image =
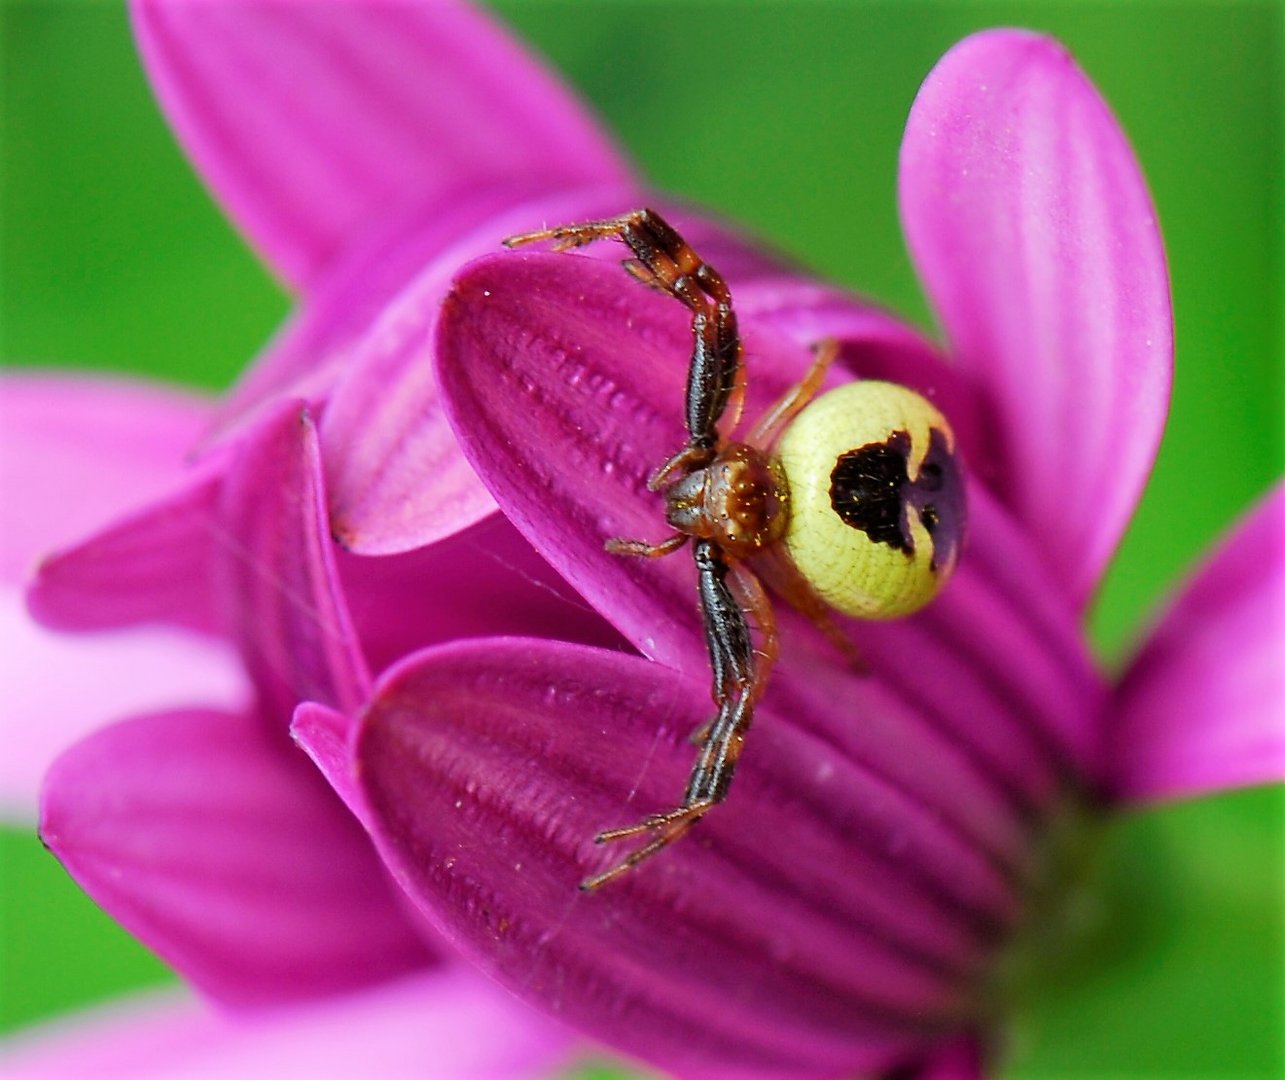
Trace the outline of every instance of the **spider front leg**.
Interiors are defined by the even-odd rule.
[[[505,246],[514,247],[536,242],[548,242],[558,251],[580,246],[601,238],[617,238],[627,245],[635,257],[626,263],[635,277],[674,296],[691,311],[694,345],[688,374],[686,419],[692,446],[708,453],[718,442],[717,425],[731,403],[735,426],[744,392],[742,349],[731,293],[726,281],[654,210],[643,208],[611,219],[539,230],[506,238]]]
[[[671,810],[647,816],[638,824],[606,830],[594,837],[599,844],[650,834],[652,838],[610,869],[582,881],[581,888],[590,891],[622,875],[680,838],[712,807],[726,798],[753,714],[778,649],[775,625],[769,600],[755,577],[743,567],[729,564],[715,544],[701,540],[694,544],[705,633],[714,676],[713,695],[719,712],[703,730],[704,734],[681,803]],[[755,650],[748,616],[754,616],[762,641],[761,650]]]

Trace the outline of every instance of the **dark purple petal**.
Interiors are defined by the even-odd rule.
[[[223,633],[227,618],[217,595],[214,568],[221,543],[217,508],[223,481],[224,462],[215,460],[191,473],[179,488],[122,517],[76,545],[47,557],[40,565],[26,595],[32,616],[44,625],[61,630],[96,630],[153,622],[167,622],[209,633]]]
[[[648,473],[685,443],[681,406],[691,337],[688,316],[679,303],[636,284],[615,265],[572,255],[525,253],[481,259],[465,270],[445,304],[436,360],[448,414],[465,454],[513,522],[539,553],[647,654],[677,668],[703,671],[704,657],[690,649],[689,612],[694,610],[688,568],[679,558],[645,563],[604,556],[601,545],[610,536],[655,537],[665,532],[659,501],[645,490]],[[803,347],[746,326],[748,363],[754,366],[746,415],[754,415],[807,369],[809,354]],[[655,593],[660,578],[684,583],[684,598],[677,613],[659,612]]]
[[[709,675],[688,559],[630,560],[605,555],[602,541],[611,536],[658,538],[666,533],[660,498],[644,488],[649,472],[685,442],[681,414],[690,336],[685,311],[674,301],[637,287],[611,266],[565,255],[526,255],[482,260],[465,270],[447,303],[439,343],[439,370],[450,416],[463,448],[511,520],[541,554],[645,654],[702,679]],[[768,700],[807,702],[799,712],[841,746],[862,738],[864,755],[891,781],[925,798],[996,854],[1012,848],[1015,824],[1077,776],[1093,775],[1102,688],[1071,616],[1048,589],[1045,567],[999,508],[974,485],[971,535],[956,579],[937,602],[915,618],[875,625],[842,620],[879,676],[870,680],[844,668],[838,655],[806,622],[777,607],[785,651]],[[745,329],[750,377],[749,418],[802,373],[809,355],[746,320]],[[902,716],[885,735],[865,737],[860,717],[893,700]]]
[[[410,252],[424,253],[437,245],[417,276],[394,298],[361,338],[343,349],[347,365],[320,422],[334,533],[348,549],[364,554],[394,554],[424,546],[471,524],[495,509],[492,500],[460,454],[454,436],[444,424],[432,362],[437,316],[452,275],[469,259],[498,250],[503,237],[549,224],[616,216],[647,201],[636,187],[617,185],[562,192],[533,199],[514,190],[507,204],[490,193],[396,234],[394,266],[410,267]],[[758,250],[713,218],[685,208],[665,209],[687,238],[741,290],[778,305],[783,293],[815,295],[822,290],[797,273],[788,273],[780,259]],[[882,324],[866,310],[828,289],[828,317],[869,367],[889,352],[923,356],[927,348],[884,315]],[[364,311],[375,298],[371,283],[381,279],[358,268],[334,298],[335,312]],[[628,253],[619,245],[601,243],[582,254],[615,263]],[[318,355],[319,349],[305,335],[301,355]],[[282,346],[286,355],[296,352],[293,336]],[[356,294],[352,305],[342,297],[345,290]],[[853,326],[853,309],[860,311],[859,325]]]
[[[355,771],[352,767],[351,739],[355,725],[351,717],[315,702],[304,702],[295,709],[290,729],[292,738],[307,754],[350,812],[364,825],[369,824],[369,815],[357,784]]]
[[[82,887],[117,920],[205,992],[229,1004],[248,1005],[294,1000],[352,989],[396,975],[428,961],[425,949],[401,912],[362,831],[299,752],[255,717],[194,710],[134,719],[100,731],[67,751],[50,769],[42,799],[41,837]]]
[[[352,620],[371,669],[377,671],[419,647],[465,637],[504,635],[544,636],[617,648],[629,648],[616,631],[545,562],[503,516],[495,512],[477,524],[420,549],[397,556],[366,557],[339,552],[337,563]]]
[[[382,679],[357,736],[357,770],[373,814],[376,842],[398,881],[445,933],[511,988],[581,1029],[666,1068],[748,1067],[794,1075],[866,1071],[901,1057],[957,1024],[972,980],[994,941],[995,925],[964,896],[985,891],[984,871],[966,869],[949,830],[864,774],[860,765],[772,713],[764,713],[730,799],[684,840],[623,880],[588,895],[577,890],[578,881],[620,854],[593,845],[594,832],[668,806],[682,789],[694,750],[685,738],[709,711],[706,683],[640,659],[581,646],[525,639],[495,639],[446,645],[409,658]]]
[[[1112,790],[1122,800],[1141,802],[1192,796],[1247,785],[1285,780],[1285,488],[1278,487],[1236,529],[1195,576],[1151,634],[1123,677],[1111,732]]]
[[[548,1080],[570,1057],[569,1034],[522,1007],[506,993],[456,964],[332,1000],[249,1014],[226,1014],[177,995],[154,995],[75,1016],[10,1040],[0,1055],[0,1070],[8,1080],[50,1080],[55,1077],[129,1077],[133,1080],[171,1080],[175,1077],[419,1077],[425,1080]]]
[[[896,1072],[896,1076],[905,1080],[982,1080],[988,1073],[983,1064],[981,1049],[976,1038],[971,1035],[949,1040],[919,1061],[901,1068]]]
[[[4,493],[0,526],[0,582],[18,584],[32,571],[38,559],[104,525],[117,516],[175,488],[179,483],[186,453],[208,420],[211,406],[207,400],[189,392],[92,375],[67,375],[11,369],[0,374],[0,492]]]
[[[309,414],[298,402],[285,401],[243,442],[229,468],[220,496],[217,540],[222,592],[230,611],[229,624],[269,714],[287,721],[299,700],[312,700],[345,711],[354,711],[367,696],[370,678],[341,593],[335,562],[335,547],[329,533],[317,435]]]
[[[993,412],[1005,500],[1040,543],[1064,593],[1080,604],[1089,596],[1128,522],[1151,467],[1166,416],[1172,365],[1172,323],[1167,272],[1156,215],[1132,151],[1102,98],[1058,42],[1025,31],[997,30],[974,35],[953,48],[929,75],[912,108],[901,152],[900,205],[909,247],[962,369],[977,380]]]
[[[139,47],[160,102],[183,145],[225,208],[270,263],[291,283],[304,287],[378,219],[408,202],[445,206],[456,194],[515,180],[556,188],[626,179],[627,169],[609,142],[556,80],[485,16],[458,2],[302,4],[264,0],[196,0],[184,3],[134,0],[132,10]]]

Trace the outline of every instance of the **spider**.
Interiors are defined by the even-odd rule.
[[[687,443],[652,473],[647,487],[664,495],[666,520],[674,533],[658,543],[611,537],[604,546],[612,554],[657,559],[691,544],[711,670],[715,716],[691,736],[699,749],[681,803],[631,825],[598,832],[596,843],[646,838],[616,865],[581,882],[588,891],[617,878],[680,838],[727,795],[746,735],[778,651],[777,630],[765,584],[812,620],[859,666],[854,648],[830,617],[830,608],[866,619],[890,619],[915,612],[937,595],[957,564],[965,517],[964,485],[952,430],[940,412],[919,394],[893,383],[861,379],[816,396],[839,347],[832,340],[819,343],[807,374],[736,441],[719,430],[738,426],[745,387],[743,348],[729,286],[656,211],[643,208],[606,220],[549,228],[506,238],[509,248],[541,241],[560,252],[606,237],[622,241],[633,253],[623,264],[634,277],[675,297],[690,310],[693,341],[686,386]]]

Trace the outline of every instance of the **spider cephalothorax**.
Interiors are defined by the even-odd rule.
[[[603,221],[546,229],[509,238],[507,246],[547,240],[559,251],[609,236],[624,241],[634,254],[625,265],[635,277],[676,297],[691,311],[694,342],[685,394],[688,443],[651,475],[649,488],[665,493],[665,519],[675,533],[659,543],[611,537],[604,545],[610,553],[651,558],[665,556],[691,542],[698,575],[698,589],[713,678],[714,718],[693,736],[700,749],[680,805],[631,825],[598,833],[599,843],[646,835],[648,839],[612,868],[584,881],[589,890],[617,877],[680,837],[714,805],[725,798],[758,700],[778,651],[773,609],[759,578],[820,626],[855,661],[852,646],[829,616],[831,607],[862,618],[883,619],[909,614],[933,599],[952,572],[959,553],[965,517],[964,484],[949,423],[926,399],[898,384],[858,380],[816,397],[837,346],[823,341],[807,374],[737,442],[723,436],[718,425],[730,407],[735,428],[745,385],[743,350],[728,284],[654,210],[642,209]]]

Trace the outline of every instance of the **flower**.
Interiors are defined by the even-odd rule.
[[[683,563],[635,566],[602,555],[603,536],[649,534],[657,514],[640,481],[676,444],[686,325],[673,304],[629,288],[610,263],[541,254],[488,256],[457,275],[440,328],[435,313],[461,263],[518,227],[621,210],[641,197],[608,146],[483,24],[461,9],[334,9],[320,18],[259,7],[138,7],[140,33],[164,102],[230,210],[310,299],[234,395],[200,466],[171,493],[44,563],[30,602],[45,623],[76,629],[164,620],[233,641],[256,693],[249,711],[177,710],[103,730],[62,758],[46,785],[44,835],[94,896],[212,996],[251,1004],[382,981],[452,945],[548,1011],[617,1046],[666,1066],[826,1072],[909,1062],[992,1017],[996,965],[1029,908],[1031,861],[1068,805],[1278,778],[1280,734],[1270,707],[1192,710],[1175,685],[1228,695],[1231,660],[1257,662],[1280,629],[1249,639],[1262,591],[1239,580],[1247,549],[1280,560],[1279,503],[1269,504],[1178,607],[1119,693],[1109,692],[1088,658],[1075,618],[1131,511],[1161,429],[1168,372],[1168,293],[1154,220],[1127,148],[1090,86],[1048,40],[1006,31],[968,39],[931,76],[907,129],[902,195],[908,235],[954,346],[960,375],[896,321],[781,267],[689,214],[682,228],[731,279],[746,330],[758,405],[792,380],[817,336],[837,336],[856,374],[890,373],[933,394],[953,416],[975,471],[974,541],[958,584],[929,612],[898,627],[852,628],[876,674],[858,679],[804,626],[788,622],[785,656],[730,806],[609,896],[579,898],[573,884],[601,856],[586,840],[614,814],[663,805],[681,786],[684,735],[704,717],[708,680]],[[323,128],[267,59],[317,37],[343,58],[340,106],[365,106],[372,43],[411,48],[435,80],[392,118],[364,113]],[[365,840],[280,736],[293,726],[431,930],[402,917]],[[228,122],[248,96],[265,103],[271,139]],[[439,104],[478,100],[490,111],[454,127]],[[422,138],[463,128],[500,134],[482,145]],[[1080,132],[1073,185],[1065,144],[1039,139],[1055,129]],[[1208,592],[1223,628],[1211,644],[1183,627],[1210,623]],[[499,99],[448,92],[451,78],[499,90]],[[1076,432],[1075,453],[1046,435],[1062,419]],[[350,166],[323,176],[305,164],[318,155]],[[235,86],[207,73],[235,58]],[[364,559],[332,550],[331,530]]]

